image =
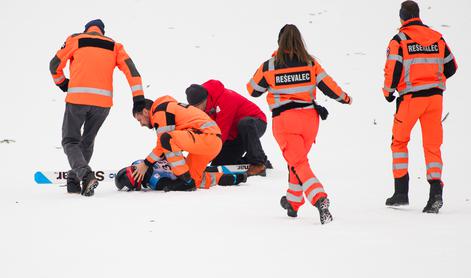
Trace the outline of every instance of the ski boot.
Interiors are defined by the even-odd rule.
[[[439,213],[440,208],[443,206],[443,201],[442,197],[443,185],[441,181],[439,180],[429,180],[430,186],[430,190],[429,199],[426,205],[423,210],[424,213]]]
[[[332,221],[334,219],[333,218],[329,210],[330,202],[328,198],[322,197],[316,202],[315,207],[319,210],[320,220],[323,225],[328,223]]]
[[[388,206],[396,206],[409,205],[408,193],[409,185],[409,176],[407,173],[406,175],[400,178],[395,178],[395,191],[393,195],[389,198],[386,201],[385,205]]]
[[[68,172],[67,177],[67,192],[70,193],[81,193],[81,190],[80,181],[74,172],[72,170]]]
[[[82,181],[82,188],[81,195],[88,197],[92,196],[94,195],[94,191],[98,185],[99,184],[97,179],[95,177],[94,173],[91,171],[89,171],[84,177]]]
[[[223,174],[219,180],[218,185],[223,186],[239,185],[241,183],[245,183],[247,180],[247,173],[239,173],[235,174]]]
[[[290,217],[297,217],[297,211],[293,209],[293,208],[287,199],[286,196],[282,196],[280,200],[280,206],[286,210],[287,210],[287,215]]]

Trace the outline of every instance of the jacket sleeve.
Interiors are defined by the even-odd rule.
[[[268,89],[268,84],[264,76],[264,70],[266,67],[266,62],[260,66],[257,70],[254,75],[247,84],[246,86],[248,91],[250,95],[254,97],[258,97],[265,93]]]
[[[66,78],[63,71],[68,61],[72,56],[76,48],[73,42],[72,36],[69,36],[60,50],[58,50],[56,54],[52,59],[49,66],[51,74],[55,84],[59,86],[65,82]]]
[[[384,97],[389,98],[396,90],[398,85],[401,78],[403,67],[403,53],[398,40],[397,41],[396,37],[390,41],[387,52],[387,58],[384,70],[384,82],[383,93]]]
[[[350,98],[337,84],[324,70],[321,65],[316,62],[314,66],[314,69],[317,87],[327,96],[338,101],[339,103],[347,104],[351,102]]]
[[[163,155],[163,151],[160,140],[161,134],[161,133],[159,128],[163,128],[167,125],[167,121],[172,119],[167,119],[167,115],[170,115],[164,110],[162,111],[155,111],[155,113],[152,112],[154,111],[149,111],[149,113],[153,113],[151,117],[151,121],[153,124],[153,126],[156,130],[157,134],[157,138],[155,146],[153,149],[145,159],[144,162],[146,165],[150,166],[154,164],[162,158],[159,158]],[[163,108],[166,109],[166,107]]]
[[[447,44],[445,46],[444,69],[444,74],[447,79],[455,74],[458,67],[454,56],[451,52]]]
[[[139,101],[144,101],[144,94],[141,77],[135,65],[132,60],[129,56],[124,49],[123,45],[119,43],[116,43],[117,51],[117,66],[125,75],[132,92],[134,102]]]

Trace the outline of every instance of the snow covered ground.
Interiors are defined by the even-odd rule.
[[[419,129],[415,128],[410,146],[411,206],[393,210],[384,206],[385,198],[392,193],[391,157],[389,148],[394,105],[384,102],[381,91],[386,46],[399,26],[398,11],[401,1],[313,1],[110,1],[48,1],[4,0],[1,5],[0,24],[3,30],[0,48],[2,90],[0,96],[0,140],[10,139],[16,142],[0,143],[0,277],[294,277],[298,275],[318,277],[471,277],[471,194],[469,173],[471,136],[468,111],[470,64],[471,1],[419,0],[423,21],[443,33],[459,63],[458,73],[449,81],[443,109],[451,114],[445,122],[444,157],[445,205],[438,216],[420,213],[429,195]],[[280,151],[269,130],[263,138],[267,154],[275,167],[266,178],[255,177],[239,188],[217,188],[189,193],[117,192],[112,183],[101,183],[93,198],[67,194],[63,187],[34,184],[34,170],[67,169],[67,161],[60,146],[64,94],[54,86],[48,71],[49,61],[68,35],[82,31],[85,22],[102,17],[108,35],[123,43],[143,76],[146,96],[152,98],[168,93],[184,102],[184,90],[190,83],[201,83],[211,78],[222,80],[227,87],[246,95],[245,85],[256,69],[275,50],[278,31],[286,23],[297,24],[309,49],[333,77],[354,99],[353,106],[342,106],[319,94],[319,100],[329,108],[331,115],[321,126],[317,142],[310,154],[312,167],[330,195],[334,222],[323,227],[319,223],[317,211],[308,204],[303,207],[297,219],[288,219],[278,203],[286,188],[287,173]],[[140,127],[131,115],[131,95],[124,76],[116,70],[114,107],[97,138],[92,168],[118,169],[146,155],[153,146],[155,134]],[[265,99],[254,99],[267,112]]]

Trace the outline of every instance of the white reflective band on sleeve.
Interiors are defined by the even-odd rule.
[[[136,85],[131,87],[131,91],[134,92],[139,90],[143,90],[143,86],[141,85]]]
[[[432,169],[430,168],[435,168],[442,169],[443,165],[442,167],[442,163],[437,162],[433,162],[426,165],[427,170]]]
[[[165,153],[165,157],[167,158],[171,158],[181,156],[183,156],[183,153],[180,151],[176,152],[169,152]]]
[[[322,72],[316,76],[316,83],[319,84],[326,76],[327,78],[327,73],[324,71]]]
[[[342,94],[335,100],[338,101],[339,101],[339,102],[343,100],[345,95],[345,92],[342,91]]]
[[[105,90],[96,88],[86,87],[74,87],[68,89],[68,93],[84,93],[95,94],[105,96],[112,97],[112,91]]]
[[[59,83],[63,81],[64,79],[65,81],[65,76],[61,76],[57,78],[54,78],[54,82],[57,83]]]
[[[407,40],[407,38],[405,34],[401,32],[399,33],[398,34],[399,38],[402,40]]]
[[[314,184],[319,183],[321,182],[316,178],[314,177],[307,180],[307,181],[303,183],[302,188],[305,191],[311,186]]]
[[[200,129],[205,129],[213,126],[217,126],[216,122],[212,121],[208,122],[207,122],[200,126]]]
[[[444,60],[444,64],[451,62],[454,58],[453,54],[451,54],[447,56]]]
[[[286,196],[288,201],[295,202],[302,202],[303,198],[303,196],[302,195],[298,196],[296,196],[288,192],[287,192]]]
[[[158,133],[156,134],[160,134],[166,132],[174,131],[175,129],[175,125],[168,125],[170,126],[165,126],[157,128],[156,132]]]
[[[292,94],[308,92],[315,89],[315,86],[311,85],[309,86],[294,87],[290,88],[280,89],[274,90],[276,89],[272,89],[269,91],[273,94]]]
[[[408,158],[408,153],[406,152],[395,152],[394,154],[393,152],[393,157],[394,159],[399,158]]]
[[[431,174],[427,175],[427,179],[429,180],[434,179],[441,179],[441,173],[433,172],[434,173],[429,173]]]
[[[275,69],[274,62],[275,58],[273,56],[269,61],[268,65],[268,69],[269,71],[273,71]]]
[[[186,163],[185,159],[183,159],[173,162],[169,162],[170,167],[176,167],[185,165]]]
[[[403,61],[403,57],[399,55],[396,55],[390,54],[387,59],[390,60],[395,60],[402,63]]]
[[[252,78],[250,81],[250,85],[251,85],[253,89],[259,92],[266,92],[267,90],[267,88],[265,88],[255,83],[255,80]]]
[[[397,164],[393,164],[393,170],[398,170],[407,169],[408,167],[408,163],[395,163]]]
[[[289,189],[295,191],[302,191],[303,189],[301,185],[297,184],[289,183]]]
[[[161,159],[159,157],[152,152],[148,155],[148,156],[155,161],[159,161]]]
[[[313,190],[308,194],[307,199],[311,202],[318,193],[325,193],[324,189],[322,187],[318,187],[320,188],[317,188]]]
[[[382,89],[388,92],[394,93],[395,91],[396,90],[388,87],[385,87]]]

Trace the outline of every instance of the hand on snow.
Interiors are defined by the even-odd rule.
[[[135,180],[135,181],[140,182],[142,181],[145,175],[148,168],[148,167],[143,161],[136,166],[136,168],[133,173],[132,173]]]

